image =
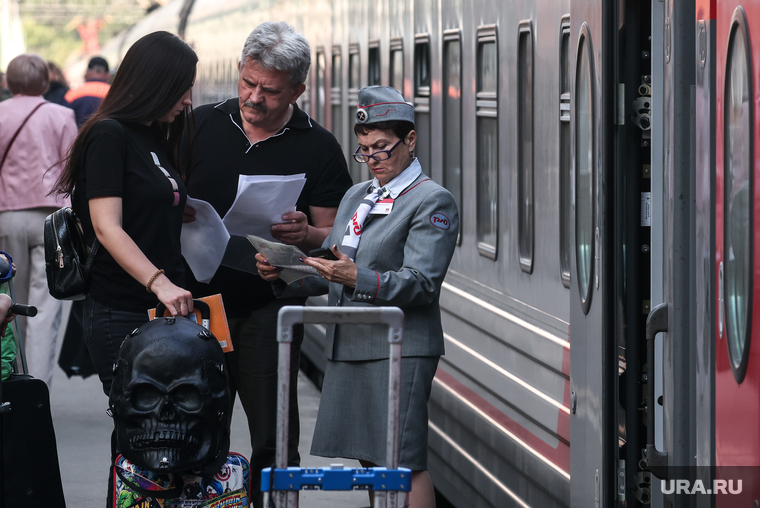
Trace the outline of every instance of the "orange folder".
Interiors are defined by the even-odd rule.
[[[217,294],[204,297],[198,299],[209,305],[210,314],[209,318],[210,324],[210,331],[217,339],[225,353],[233,351],[227,318],[225,312],[221,294]],[[152,320],[156,318],[156,308],[148,309],[149,319]],[[200,323],[202,318],[199,310],[194,310],[195,322]],[[170,315],[167,310],[164,315],[168,317]]]

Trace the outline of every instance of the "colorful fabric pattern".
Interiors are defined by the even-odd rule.
[[[231,452],[227,457],[227,461],[213,477],[198,477],[189,472],[185,474],[162,474],[140,468],[121,456],[117,458],[115,465],[121,475],[114,473],[114,508],[247,508],[249,504],[251,483],[249,461],[240,454]],[[181,495],[168,499],[161,497],[162,493],[173,490],[181,486]],[[145,491],[155,495],[146,495]],[[122,476],[128,481],[123,481]]]

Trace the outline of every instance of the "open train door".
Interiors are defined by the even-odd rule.
[[[715,365],[715,453],[716,475],[717,479],[734,480],[732,493],[716,496],[716,507],[757,506],[760,498],[760,435],[758,394],[760,390],[760,274],[760,235],[756,234],[760,221],[760,196],[757,177],[760,172],[760,112],[757,107],[760,93],[760,1],[723,0],[717,4],[716,69],[716,178],[715,239],[717,288],[716,302]]]
[[[611,3],[594,0],[572,1],[571,18],[571,38],[575,44],[575,52],[571,106],[571,126],[573,139],[574,213],[574,247],[571,259],[570,355],[571,411],[570,423],[571,473],[571,506],[581,508],[609,506],[604,500],[611,498],[614,476],[610,451],[610,439],[613,403],[609,389],[613,366],[611,306],[612,257],[611,244],[611,154],[612,119],[610,30]]]

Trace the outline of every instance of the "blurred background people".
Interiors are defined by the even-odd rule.
[[[87,70],[85,73],[85,83],[81,86],[66,93],[64,97],[76,114],[76,122],[78,126],[82,126],[88,118],[92,116],[98,108],[109,90],[110,86],[108,82],[110,77],[108,63],[104,58],[97,56],[90,59]]]
[[[47,64],[49,72],[49,86],[47,91],[42,95],[45,99],[53,103],[69,107],[69,103],[65,100],[65,96],[69,89],[67,81],[60,67],[52,61],[48,61]]]
[[[58,162],[64,158],[77,132],[73,110],[44,100],[42,94],[48,89],[49,73],[47,64],[39,55],[23,53],[12,60],[7,68],[7,82],[13,98],[0,103],[0,249],[13,254],[18,273],[14,280],[15,295],[18,300],[36,306],[39,312],[34,320],[19,319],[19,327],[26,340],[26,353],[30,374],[51,385],[58,330],[61,318],[61,302],[49,295],[45,271],[43,228],[45,217],[58,208],[69,205],[69,200],[60,196],[48,195],[60,173]]]
[[[0,102],[1,102],[12,97],[12,95],[7,88],[7,84],[6,73],[0,71]]]

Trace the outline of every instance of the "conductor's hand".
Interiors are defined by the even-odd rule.
[[[308,220],[305,214],[299,211],[285,213],[282,217],[284,223],[273,224],[271,227],[271,233],[274,238],[284,243],[291,245],[300,245],[306,241],[309,227]]]
[[[195,221],[196,210],[192,207],[188,205],[186,205],[183,212],[183,218],[182,222],[185,223],[191,223]]]
[[[336,260],[329,260],[321,258],[311,257],[304,258],[303,263],[318,269],[319,275],[331,282],[337,283],[352,288],[356,286],[357,274],[357,269],[356,265],[349,257],[339,250],[337,246],[333,245],[331,249],[333,253],[338,259]]]
[[[256,265],[257,267],[259,276],[263,279],[270,282],[279,279],[279,273],[282,269],[278,267],[273,266],[269,264],[266,257],[262,253],[257,253],[255,257],[257,261]]]
[[[184,316],[193,311],[193,297],[190,292],[173,284],[164,274],[160,274],[154,281],[151,286],[151,290],[166,307],[173,317],[179,315]]]

